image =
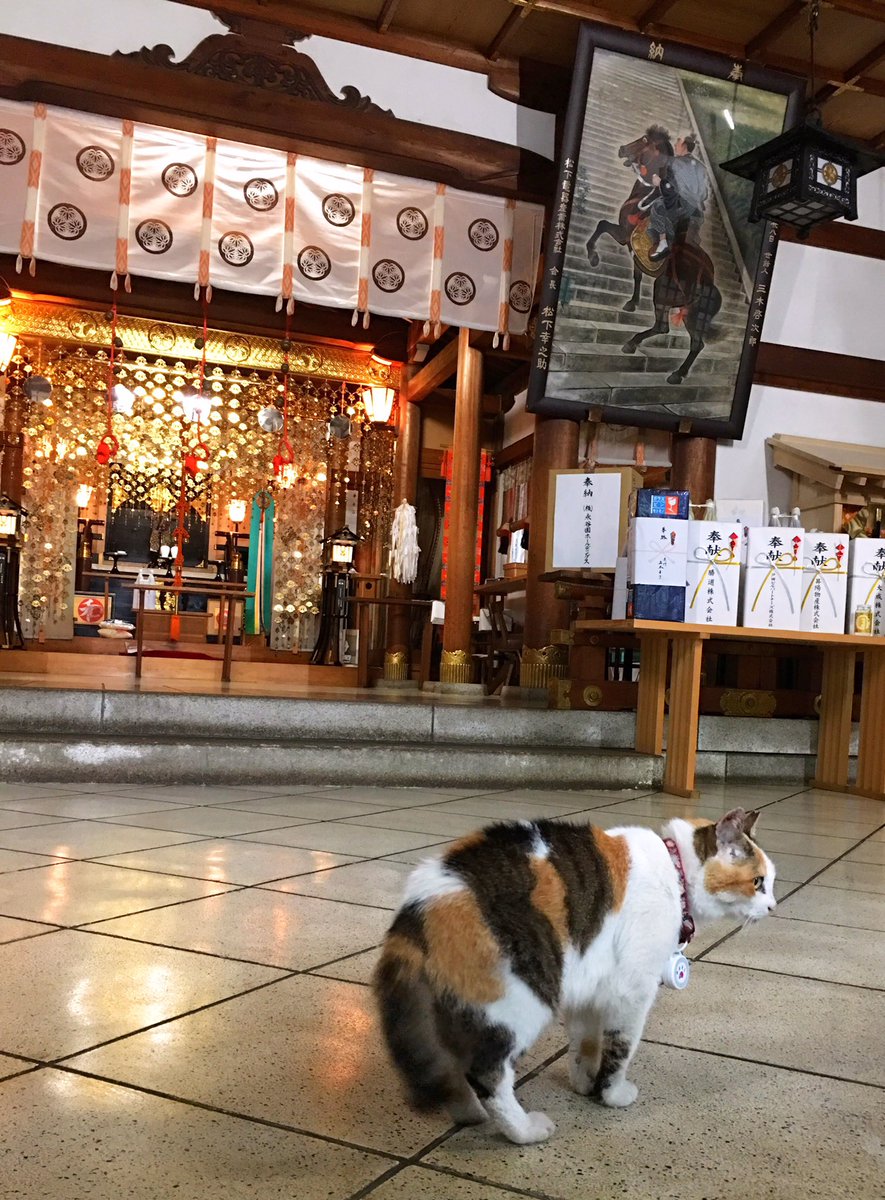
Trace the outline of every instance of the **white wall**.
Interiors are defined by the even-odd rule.
[[[555,123],[554,116],[523,108],[491,93],[484,75],[330,39],[310,37],[296,47],[313,58],[331,89],[337,93],[349,84],[398,117],[423,124],[486,137],[552,158]],[[209,12],[164,0],[0,0],[0,33],[106,54],[165,43],[171,45],[177,58],[185,57],[203,37],[226,30]],[[297,4],[291,15],[297,25]]]

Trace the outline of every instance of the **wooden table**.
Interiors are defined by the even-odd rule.
[[[231,675],[234,620],[237,602],[243,604],[255,594],[245,592],[243,585],[229,585],[213,586],[208,584],[202,587],[177,587],[173,585],[165,586],[160,582],[153,584],[126,584],[134,593],[161,592],[177,596],[186,595],[202,595],[219,599],[219,636],[224,625],[225,633],[221,680],[230,683]],[[140,679],[142,672],[145,607],[140,603],[136,611],[136,654],[135,677]],[[227,601],[227,610],[225,622],[225,601]]]
[[[636,719],[635,750],[660,756],[663,748],[663,728],[668,656],[671,651],[668,743],[663,789],[679,796],[696,797],[695,776],[699,714],[702,646],[709,639],[818,646],[824,656],[815,786],[885,800],[885,637],[684,624],[638,620],[577,620],[574,629],[598,632],[635,634],[640,640],[641,658]],[[862,654],[863,664],[857,781],[852,787],[848,781],[849,751],[856,654]]]
[[[425,619],[422,634],[422,641],[418,681],[420,686],[429,678],[432,649],[432,638],[433,630],[429,620],[432,601],[412,598],[361,596],[350,596],[347,603],[359,606],[357,616],[358,642],[357,677],[357,688],[365,688],[369,687],[369,650],[368,605],[375,605],[390,608],[407,608],[424,610]]]

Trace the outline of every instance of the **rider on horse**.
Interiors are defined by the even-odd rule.
[[[654,175],[653,182],[659,189],[660,194],[649,207],[649,233],[657,239],[656,249],[648,256],[652,262],[658,262],[669,253],[671,244],[680,232],[686,241],[699,242],[699,235],[709,191],[709,184],[705,167],[693,154],[696,147],[696,139],[689,134],[675,140],[674,155],[659,174]]]

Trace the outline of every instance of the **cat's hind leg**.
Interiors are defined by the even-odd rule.
[[[496,1069],[486,1069],[481,1077],[472,1071],[469,1076],[470,1083],[479,1096],[489,1115],[507,1139],[517,1144],[531,1144],[545,1141],[555,1130],[555,1123],[542,1112],[526,1112],[520,1104],[514,1092],[515,1070],[511,1060],[499,1063]]]
[[[580,1095],[589,1096],[594,1090],[601,1063],[603,1044],[603,1022],[601,1014],[595,1009],[587,1008],[567,1015],[567,1022],[569,1037],[568,1063],[570,1083],[574,1091]]]
[[[626,1078],[627,1070],[638,1046],[645,1023],[657,991],[657,981],[645,991],[625,998],[617,1006],[607,1006],[603,1013],[604,1027],[600,1065],[592,1095],[609,1107],[626,1107],[634,1102],[638,1094],[637,1086]]]

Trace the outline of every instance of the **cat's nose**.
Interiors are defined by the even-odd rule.
[[[773,897],[771,897],[768,902],[768,911],[771,912],[776,908],[777,904],[777,900]]]

